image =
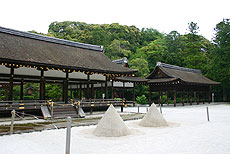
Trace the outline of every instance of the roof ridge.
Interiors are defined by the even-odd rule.
[[[2,27],[0,25],[0,32],[9,34],[23,37],[37,40],[49,42],[65,45],[69,46],[82,48],[89,49],[97,51],[103,52],[103,46],[87,44],[78,42],[71,41],[57,38],[55,38],[47,36],[36,34],[28,32],[21,31],[8,28]]]
[[[159,66],[167,68],[176,69],[178,70],[190,72],[202,74],[201,70],[197,69],[194,69],[182,67],[174,65],[164,63],[160,62],[157,62],[156,66]]]

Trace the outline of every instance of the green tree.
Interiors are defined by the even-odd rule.
[[[144,78],[148,76],[150,72],[149,73],[148,62],[146,59],[142,58],[134,58],[136,59],[132,59],[129,63],[132,69],[137,69],[138,71],[136,74],[137,76],[142,77]]]
[[[223,21],[217,24],[215,30],[216,32],[215,37],[213,41],[215,42],[215,47],[213,51],[211,52],[210,57],[211,58],[210,63],[210,69],[209,73],[210,77],[217,81],[219,81],[221,82],[221,86],[223,89],[223,100],[225,101],[229,101],[230,99],[230,93],[229,95],[230,87],[230,19],[224,19]]]

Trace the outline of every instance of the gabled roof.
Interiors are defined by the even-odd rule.
[[[6,28],[0,27],[0,62],[2,63],[8,61],[19,64],[23,63],[24,64],[38,65],[54,67],[70,69],[83,71],[104,73],[119,74],[131,74],[137,71],[127,68],[125,68],[112,62],[109,58],[104,55],[103,50],[101,46],[87,44],[76,42],[59,39],[45,36],[35,34],[26,32],[23,32]]]
[[[158,62],[155,69],[147,78],[147,79],[151,79],[147,82],[150,83],[160,83],[174,81],[179,80],[186,83],[193,84],[198,84],[215,85],[220,83],[218,82],[213,81],[202,75],[201,71],[200,70],[187,68],[177,66]]]

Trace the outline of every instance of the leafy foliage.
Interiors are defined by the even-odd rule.
[[[136,98],[136,102],[139,104],[147,104],[148,103],[147,99],[145,95],[141,95],[143,96],[139,96]]]

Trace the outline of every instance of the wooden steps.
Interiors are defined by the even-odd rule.
[[[65,105],[61,106],[54,106],[53,110],[53,114],[54,118],[65,118],[69,116],[72,117],[78,117],[77,111],[75,107],[71,105]]]

